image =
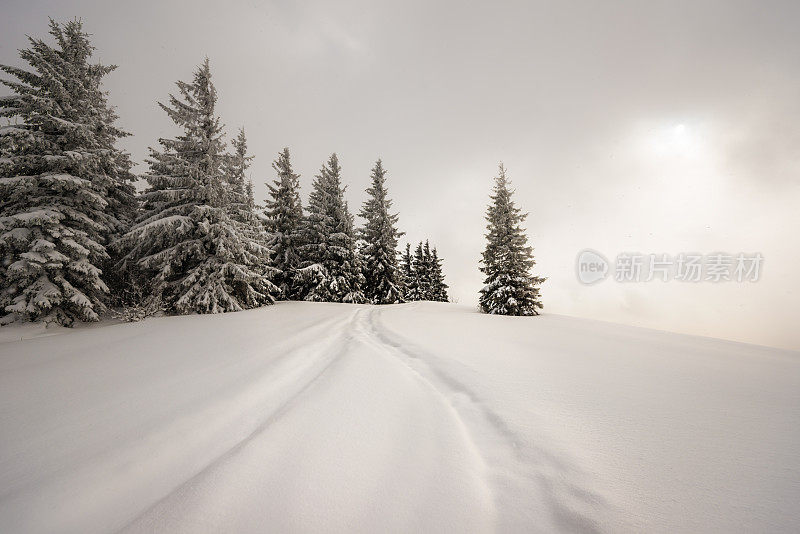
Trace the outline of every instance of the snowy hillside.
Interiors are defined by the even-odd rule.
[[[3,327],[0,348],[0,531],[5,532],[418,532],[800,532],[800,354],[786,351],[555,316],[513,318],[482,315],[459,305],[420,303],[384,307],[309,303],[280,303],[275,306],[232,314],[151,319],[138,324],[96,325],[20,341],[37,332],[29,327]]]

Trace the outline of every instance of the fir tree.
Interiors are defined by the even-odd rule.
[[[410,295],[410,300],[417,301],[427,300],[429,284],[426,260],[423,243],[420,241],[415,249],[413,260],[413,280]]]
[[[448,302],[449,298],[447,292],[449,286],[445,283],[442,265],[442,261],[439,257],[436,249],[434,246],[431,256],[431,264],[432,268],[431,281],[432,292],[431,293],[431,301]]]
[[[254,156],[248,154],[246,135],[242,127],[232,143],[233,152],[226,157],[226,180],[229,188],[228,211],[232,219],[237,223],[239,232],[266,245],[266,234],[261,221],[255,211],[252,182],[246,177],[246,173],[250,166]]]
[[[254,188],[252,180],[248,179],[246,186],[246,192],[247,204],[248,208],[251,212],[255,213],[256,209],[256,205],[254,195]]]
[[[542,308],[538,286],[547,279],[530,275],[530,270],[535,264],[531,247],[527,245],[527,238],[521,225],[527,216],[516,207],[512,198],[513,192],[510,188],[505,169],[501,162],[491,197],[492,202],[487,210],[487,245],[482,255],[482,264],[481,271],[486,275],[485,286],[481,289],[479,302],[482,311],[493,314],[525,316],[538,315],[537,308]]]
[[[448,302],[447,290],[448,286],[444,282],[444,276],[442,270],[442,263],[435,247],[431,249],[429,241],[419,242],[412,258],[409,244],[406,248],[406,252],[403,258],[403,266],[404,278],[408,280],[406,295],[406,300],[413,301],[427,300]]]
[[[226,179],[229,189],[229,197],[228,208],[232,218],[243,223],[250,223],[255,217],[255,213],[251,211],[248,198],[246,172],[249,167],[254,156],[248,155],[246,136],[243,127],[232,142],[232,152],[226,159]]]
[[[404,300],[408,301],[415,300],[413,297],[415,290],[416,283],[410,243],[406,243],[405,249],[401,257],[400,266],[401,278]]]
[[[278,290],[268,279],[265,265],[269,250],[255,240],[241,234],[230,214],[230,198],[225,171],[226,156],[221,123],[215,112],[217,96],[212,80],[209,63],[208,59],[196,70],[192,83],[178,81],[179,96],[170,95],[169,104],[158,104],[177,125],[183,128],[183,134],[173,139],[159,139],[160,150],[151,149],[150,170],[145,176],[150,186],[142,195],[144,214],[122,241],[129,251],[121,265],[133,266],[141,272],[149,287],[149,299],[161,303],[167,311],[178,313],[215,313],[239,310],[273,302],[272,294]]]
[[[108,287],[102,276],[101,266],[109,260],[106,244],[129,224],[134,205],[130,157],[115,146],[118,139],[128,134],[115,126],[116,115],[102,89],[102,78],[117,67],[90,63],[93,49],[80,21],[72,21],[62,25],[51,20],[49,32],[56,42],[55,48],[39,39],[29,38],[30,47],[20,51],[20,56],[33,70],[4,65],[0,68],[17,80],[0,80],[14,94],[0,99],[0,116],[14,122],[0,128],[0,273],[0,309],[7,313],[0,321],[35,320],[70,325],[76,320],[95,321],[104,307]]]
[[[434,294],[434,268],[432,255],[430,245],[428,240],[426,240],[423,247],[423,260],[421,277],[423,280],[423,299],[426,300],[432,301],[436,300]]]
[[[371,173],[372,184],[367,190],[369,198],[365,201],[359,214],[366,222],[359,235],[363,241],[362,252],[365,279],[364,293],[369,301],[376,304],[387,304],[401,302],[402,296],[397,261],[397,239],[404,234],[397,230],[398,215],[390,213],[392,202],[388,197],[385,185],[385,171],[379,158]]]
[[[359,258],[356,250],[352,216],[344,197],[344,188],[341,183],[341,167],[334,152],[316,177],[312,186],[306,218],[304,222],[302,253],[304,260],[303,266],[299,272],[299,279],[306,286],[302,292],[305,300],[335,302],[365,302],[360,288],[363,276],[361,272]]]
[[[272,250],[272,265],[277,270],[274,280],[280,289],[282,298],[290,299],[299,297],[299,288],[295,279],[297,275],[296,271],[301,265],[301,254],[303,223],[303,213],[299,190],[299,176],[292,171],[289,148],[284,148],[272,165],[279,177],[268,185],[270,197],[265,202],[266,227],[271,236],[270,246]]]

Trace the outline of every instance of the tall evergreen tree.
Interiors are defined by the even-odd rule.
[[[535,263],[532,253],[532,247],[528,246],[524,228],[521,226],[527,216],[517,207],[512,199],[513,191],[506,176],[505,169],[501,162],[491,197],[492,201],[487,210],[487,245],[482,255],[482,264],[481,271],[486,275],[485,286],[481,289],[479,303],[484,312],[493,314],[525,316],[538,315],[538,308],[542,308],[538,286],[547,279],[529,274]]]
[[[301,254],[303,223],[303,211],[299,191],[299,176],[292,171],[289,148],[284,148],[272,165],[278,176],[268,187],[270,197],[265,202],[266,207],[265,212],[267,229],[271,235],[272,264],[277,270],[274,280],[280,289],[282,298],[291,299],[300,296],[295,272],[301,265],[302,259]]]
[[[344,197],[345,190],[341,183],[341,167],[335,152],[323,166],[312,184],[307,215],[304,222],[302,251],[303,267],[299,272],[301,281],[305,287],[302,293],[305,300],[333,302],[365,302],[360,288],[363,277],[356,248],[352,217]]]
[[[0,128],[0,199],[0,311],[7,313],[0,321],[35,320],[70,325],[76,320],[95,321],[103,308],[108,289],[100,267],[110,259],[106,244],[129,224],[135,204],[129,155],[115,147],[118,139],[128,134],[114,125],[117,117],[102,89],[102,78],[117,67],[90,63],[93,48],[79,20],[61,24],[51,20],[49,33],[56,41],[55,48],[39,39],[29,38],[30,47],[20,51],[20,56],[33,70],[3,65],[0,68],[16,80],[0,79],[14,94],[0,99],[0,116],[15,122]]]
[[[121,264],[138,268],[149,285],[150,299],[162,303],[167,311],[178,313],[215,313],[239,310],[273,302],[272,294],[278,290],[267,278],[266,264],[269,250],[255,240],[241,234],[230,214],[230,198],[225,171],[226,156],[221,123],[215,112],[217,93],[212,81],[209,63],[207,59],[196,71],[191,83],[178,81],[179,96],[170,95],[169,104],[158,104],[177,125],[183,128],[183,134],[173,139],[159,139],[160,150],[151,149],[150,170],[145,176],[150,187],[142,194],[144,214],[122,241],[128,252]]]
[[[397,239],[404,234],[397,230],[398,215],[390,213],[392,202],[389,198],[385,183],[386,171],[378,159],[371,173],[372,184],[367,190],[369,198],[365,201],[359,214],[366,222],[359,235],[363,241],[362,252],[365,279],[364,293],[369,301],[376,304],[387,304],[401,302],[402,296],[397,261]]]

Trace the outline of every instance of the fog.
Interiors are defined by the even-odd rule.
[[[218,110],[231,134],[243,125],[255,158],[250,174],[260,201],[273,174],[270,164],[282,147],[289,146],[306,195],[312,178],[331,151],[339,153],[353,211],[363,202],[372,164],[380,156],[389,172],[388,185],[407,240],[431,239],[441,254],[454,301],[474,305],[483,281],[477,265],[484,242],[484,213],[497,164],[503,160],[516,191],[516,203],[530,214],[526,224],[537,262],[534,274],[549,277],[542,290],[545,313],[564,314],[800,350],[797,276],[800,185],[800,4],[793,2],[527,2],[472,5],[456,2],[398,2],[381,7],[372,2],[186,2],[39,2],[4,0],[0,22],[0,63],[20,64],[16,49],[26,46],[25,35],[45,36],[48,16],[60,20],[81,17],[102,62],[120,65],[105,83],[123,127],[134,134],[123,142],[144,173],[148,146],[177,132],[158,105],[208,55],[219,96]],[[762,253],[764,261],[758,282],[660,282],[620,283],[611,278],[590,287],[578,282],[575,272],[576,255],[588,247],[613,260],[618,253]]]

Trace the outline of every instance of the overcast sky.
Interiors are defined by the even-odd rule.
[[[0,21],[0,62],[18,64],[17,49],[26,46],[25,35],[44,36],[48,19],[82,18],[103,62],[120,65],[105,84],[125,128],[134,134],[123,145],[141,163],[158,137],[177,133],[155,101],[166,99],[177,79],[190,80],[194,67],[209,56],[219,97],[218,110],[230,133],[244,125],[255,160],[250,172],[260,201],[273,174],[270,164],[282,147],[289,146],[306,195],[312,178],[331,151],[339,153],[351,207],[358,211],[375,158],[382,157],[402,230],[412,242],[429,238],[442,254],[452,298],[474,305],[482,281],[477,263],[483,246],[484,213],[498,162],[503,160],[515,187],[517,204],[530,213],[526,226],[538,263],[534,273],[549,278],[542,288],[545,311],[749,342],[800,349],[798,286],[800,213],[800,2],[484,2],[307,2],[104,2],[3,0]],[[618,253],[762,253],[766,261],[757,283],[619,283],[610,279],[593,286],[580,285],[574,273],[577,253],[591,247],[613,260]]]

